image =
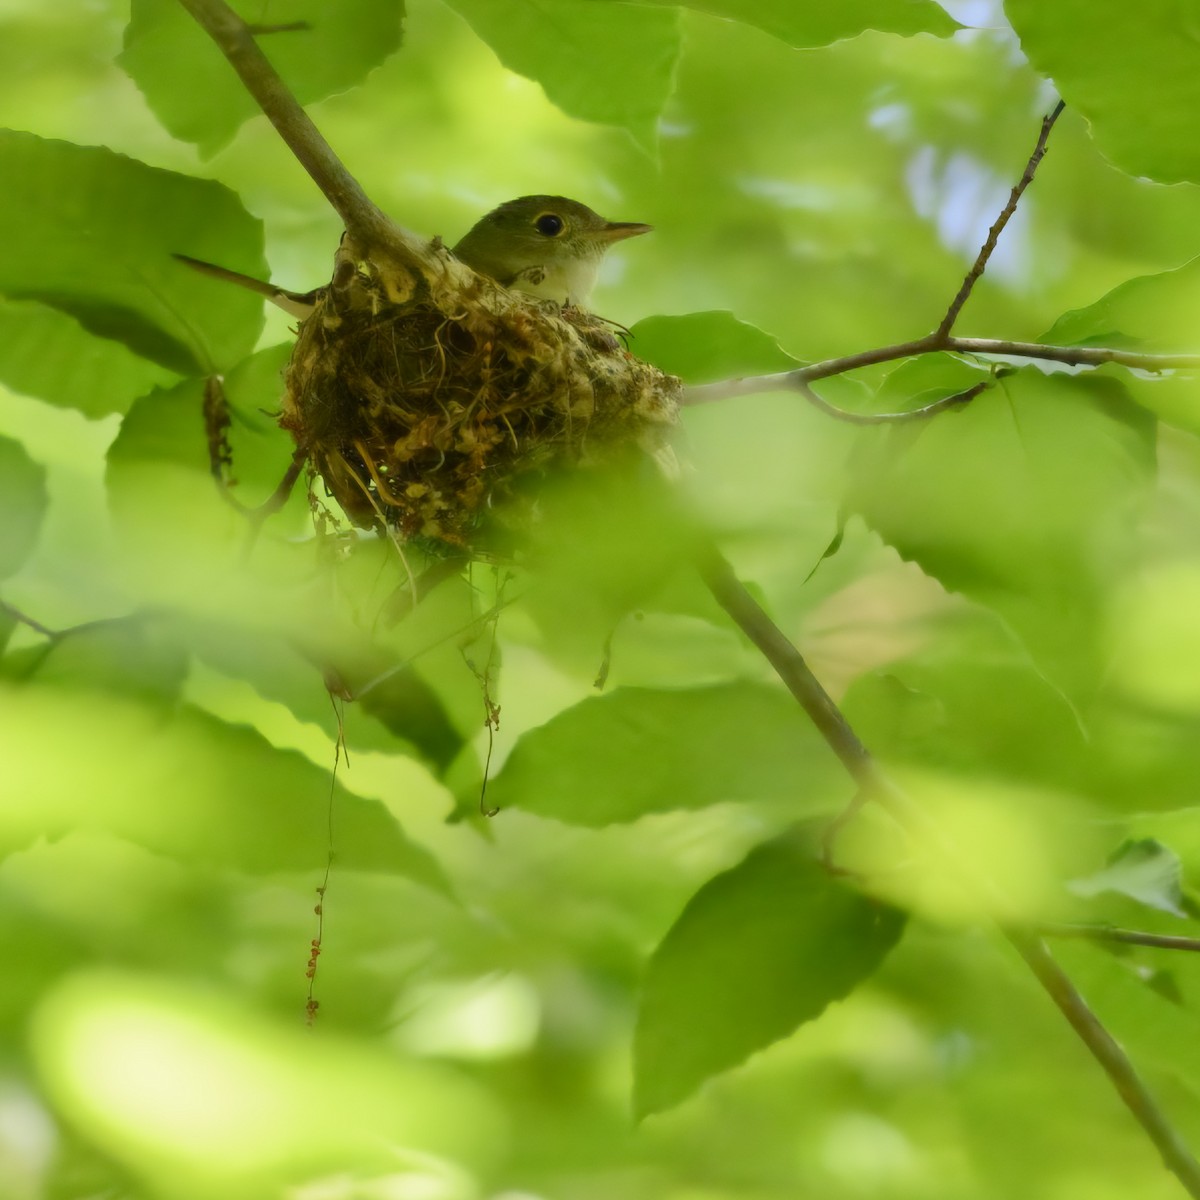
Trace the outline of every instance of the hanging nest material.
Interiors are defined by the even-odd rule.
[[[513,512],[513,497],[530,492],[530,481],[555,468],[602,465],[649,454],[669,473],[675,464],[669,441],[678,417],[680,382],[628,353],[609,322],[581,310],[564,308],[509,291],[466,268],[435,241],[418,260],[393,263],[359,256],[345,239],[332,283],[302,327],[288,368],[282,421],[348,517],[362,527],[392,526],[402,536],[428,538],[470,549],[486,545],[496,512]]]

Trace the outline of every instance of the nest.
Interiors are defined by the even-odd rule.
[[[680,382],[630,354],[610,323],[592,314],[514,293],[464,267],[436,242],[401,262],[361,257],[344,241],[333,282],[302,326],[287,372],[281,424],[290,432],[329,492],[354,523],[469,549],[485,546],[500,514],[507,525],[528,518],[537,480],[556,468],[597,467],[649,454],[669,473],[675,464],[669,441],[678,419]]]

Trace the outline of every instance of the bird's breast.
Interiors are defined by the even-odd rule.
[[[511,288],[540,299],[548,299],[564,305],[586,306],[596,282],[599,263],[594,260],[579,258],[564,262],[552,262],[525,268],[508,284]]]

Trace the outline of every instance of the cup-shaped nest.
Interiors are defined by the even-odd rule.
[[[388,525],[405,537],[429,538],[470,549],[487,543],[491,514],[504,510],[515,494],[528,495],[539,474],[563,467],[598,466],[647,454],[669,471],[674,461],[669,441],[678,419],[680,381],[630,354],[610,323],[578,308],[561,308],[508,290],[464,267],[435,242],[412,260],[392,265],[384,256],[359,257],[344,243],[334,281],[302,326],[288,367],[282,420],[349,519],[364,527]]]

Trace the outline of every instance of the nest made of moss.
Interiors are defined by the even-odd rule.
[[[528,493],[530,480],[555,468],[604,465],[647,454],[669,472],[675,464],[669,441],[678,417],[681,382],[630,354],[610,323],[584,310],[561,307],[508,290],[465,267],[436,242],[406,262],[361,256],[344,240],[333,281],[301,328],[287,371],[281,423],[308,454],[311,466],[350,519],[362,527],[392,526],[404,537],[423,537],[470,549],[486,544],[493,514],[511,510],[514,496]]]

